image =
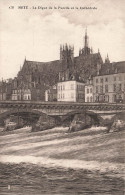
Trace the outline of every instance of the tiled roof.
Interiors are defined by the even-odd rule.
[[[118,73],[125,73],[125,61],[120,61],[122,62],[118,62],[106,63],[103,64],[99,73],[99,75],[108,75]]]

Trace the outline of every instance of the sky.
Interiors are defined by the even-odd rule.
[[[125,33],[125,18],[124,14],[125,8],[125,1],[123,0],[61,0],[5,0],[0,0],[0,69],[0,81],[3,77],[3,79],[14,78],[17,74],[24,62],[25,56],[27,60],[45,62],[59,59],[59,52],[60,44],[69,44],[74,45],[74,52],[75,56],[78,56],[79,48],[83,48],[85,42],[83,42],[86,26],[89,38],[89,46],[93,48],[93,52],[96,53],[99,48],[103,61],[108,53],[111,62],[124,61],[125,59],[124,50],[125,52],[125,41],[124,37]],[[80,9],[80,7],[95,7],[98,9]],[[18,6],[28,6],[28,9],[19,9]],[[15,9],[11,9],[13,5]],[[39,5],[41,9],[38,9]],[[35,6],[37,9],[33,9]],[[48,9],[51,7],[53,9]]]

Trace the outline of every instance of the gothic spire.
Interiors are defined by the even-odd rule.
[[[110,63],[109,57],[107,53],[107,57],[105,59],[105,63]]]
[[[88,39],[87,32],[87,28],[86,26],[85,35],[85,43],[84,47],[87,48],[88,48]]]

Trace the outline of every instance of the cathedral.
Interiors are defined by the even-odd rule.
[[[88,40],[87,29],[85,32],[83,48],[79,50],[79,56],[75,57],[74,56],[74,47],[66,44],[60,46],[60,60],[53,61],[49,62],[41,62],[29,61],[25,59],[24,62],[23,66],[19,72],[18,75],[18,79],[27,82],[31,85],[35,86],[39,85],[48,86],[56,84],[59,80],[81,79],[85,81],[90,75],[94,75],[98,72],[101,67],[101,64],[103,64],[102,58],[99,51],[97,53],[93,53],[92,48],[90,50]]]
[[[91,76],[97,75],[103,63],[99,50],[97,53],[93,53],[92,48],[90,49],[88,41],[87,29],[86,31],[83,40],[83,48],[79,50],[79,55],[75,57],[74,56],[74,47],[67,44],[63,45],[60,45],[60,59],[58,60],[48,62],[44,62],[30,61],[25,58],[23,65],[18,73],[17,77],[13,79],[11,88],[14,90],[19,89],[16,91],[23,90],[21,86],[24,86],[32,91],[35,91],[36,95],[36,100],[40,100],[44,101],[45,97],[45,90],[61,81],[75,80],[78,81],[86,82],[87,79]],[[108,62],[109,58],[108,60],[107,58],[107,64]]]

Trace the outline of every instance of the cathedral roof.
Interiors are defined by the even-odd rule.
[[[103,63],[102,58],[100,54],[101,53],[91,53],[87,55],[81,55],[74,58],[76,64],[77,63],[80,61],[82,63],[90,63],[90,61],[93,63],[97,63],[97,60],[99,62],[100,60],[101,65]]]
[[[23,69],[27,69],[27,71],[32,70],[33,71],[38,70],[40,72],[48,71],[49,72],[53,70],[54,70],[55,73],[57,69],[57,72],[59,68],[60,70],[60,65],[59,60],[52,61],[48,62],[44,62],[32,61],[27,61],[27,59],[24,63],[24,65],[22,69],[23,71]]]

